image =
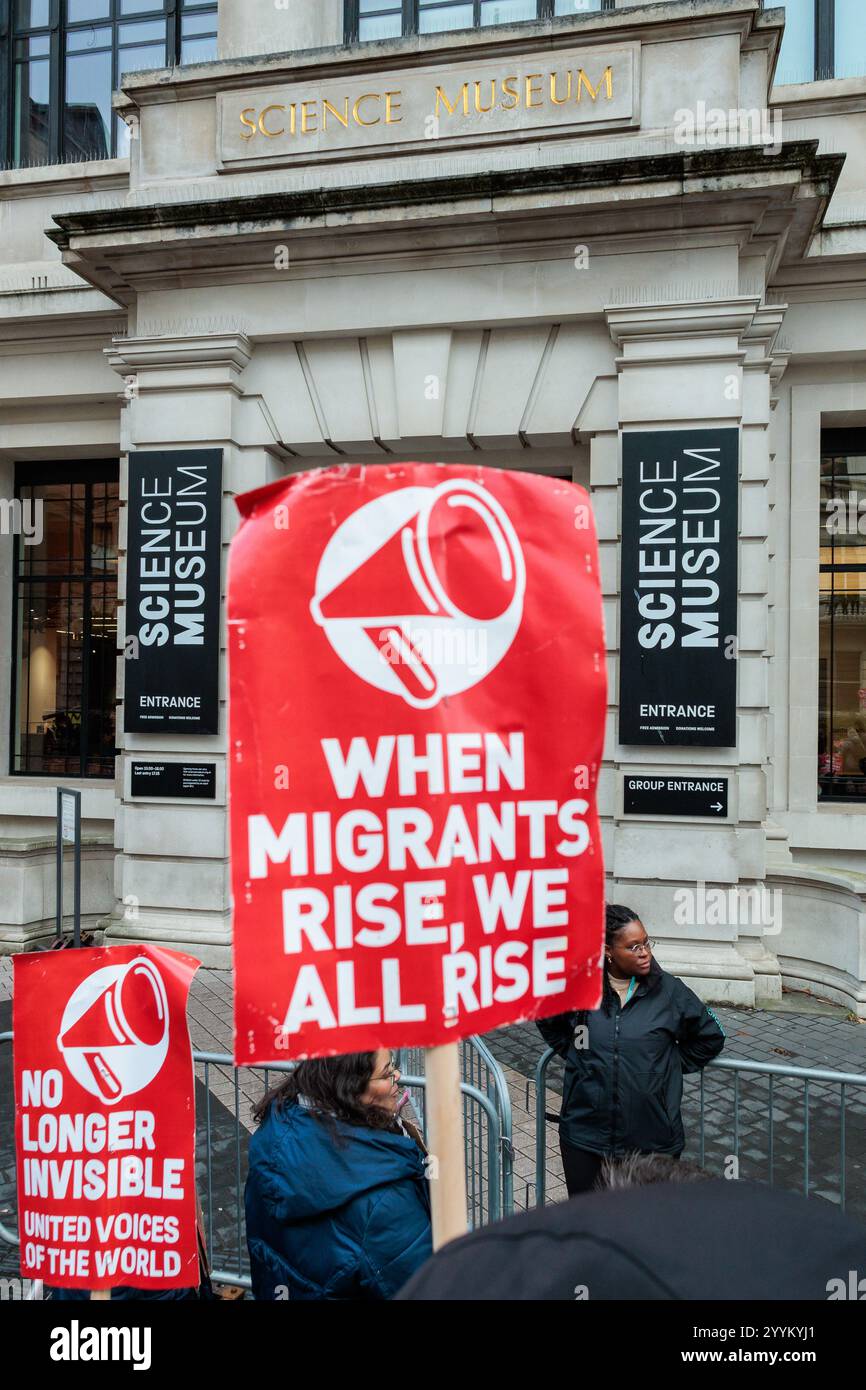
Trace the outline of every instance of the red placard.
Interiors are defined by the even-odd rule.
[[[62,1288],[101,1290],[122,1286],[150,1290],[193,1287],[199,1283],[196,1223],[194,1078],[186,1011],[189,987],[199,961],[158,947],[137,945],[14,956],[13,1018],[18,1216],[22,1275]]]
[[[240,1064],[408,1045],[435,1045],[520,1020],[598,1004],[603,912],[603,865],[594,794],[604,735],[606,681],[596,538],[587,493],[565,481],[486,468],[403,464],[328,468],[281,481],[237,499],[244,520],[231,546],[229,582],[231,855],[234,906],[235,1058]]]

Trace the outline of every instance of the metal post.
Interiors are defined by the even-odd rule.
[[[62,792],[60,786],[56,790],[56,934],[56,940],[60,940],[62,936],[62,929],[63,915],[62,911],[63,899],[63,850],[62,827]]]
[[[73,878],[73,946],[80,949],[81,941],[81,821],[80,806],[81,796],[80,792],[74,793],[75,801],[74,863]]]
[[[73,943],[76,948],[80,947],[81,890],[81,792],[57,786],[56,889],[56,939],[61,940],[63,931],[63,843],[70,843],[73,848]],[[70,804],[72,809],[71,826],[68,822],[66,812]]]

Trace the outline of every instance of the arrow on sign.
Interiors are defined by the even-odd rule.
[[[711,804],[711,809],[718,811],[721,811],[723,808],[722,803],[719,802]]]

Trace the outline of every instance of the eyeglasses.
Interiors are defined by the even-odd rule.
[[[634,955],[645,952],[651,955],[654,943],[651,939],[646,938],[644,942],[638,943],[630,946],[622,948]]]
[[[396,1081],[399,1074],[399,1070],[396,1057],[392,1054],[390,1060],[390,1064],[384,1075],[375,1076],[374,1080],[381,1081],[389,1081],[393,1084]]]

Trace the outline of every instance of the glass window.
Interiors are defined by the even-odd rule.
[[[22,527],[16,541],[14,600],[16,642],[15,679],[15,720],[11,772],[54,777],[110,777],[114,776],[117,582],[117,529],[119,512],[117,470],[99,464],[78,477],[40,482],[29,469],[20,468],[16,496],[21,507]]]
[[[473,27],[474,21],[474,7],[472,3],[443,3],[439,0],[421,0],[419,7],[419,32],[423,34],[435,33]]]
[[[498,25],[533,19],[537,17],[536,5],[535,0],[483,0],[481,7],[481,25]]]
[[[184,14],[181,19],[182,30],[181,49],[181,61],[185,64],[213,61],[217,56],[217,19],[216,12]]]
[[[359,36],[361,40],[368,41],[397,37],[402,33],[402,0],[360,0],[359,19]]]
[[[67,55],[65,93],[63,147],[67,158],[83,160],[108,158],[111,153],[111,137],[112,52],[109,31],[108,46],[98,49],[94,46],[79,52],[70,51]],[[83,33],[95,35],[98,31],[91,29]]]
[[[110,0],[67,0],[67,20],[70,24],[88,21],[109,19],[111,13]]]
[[[15,0],[14,15],[16,29],[21,30],[37,29],[43,27],[47,27],[49,23],[49,0]]]
[[[863,0],[836,0],[834,45],[836,78],[866,75],[866,7]]]
[[[775,85],[805,83],[813,81],[815,76],[815,0],[780,0],[779,7],[785,9],[785,28],[774,80]]]
[[[397,37],[403,34],[432,34],[476,27],[503,25],[561,16],[569,16],[615,8],[615,0],[346,0],[346,32],[349,37],[356,30],[361,41]]]
[[[22,167],[49,162],[49,79],[48,36],[17,40],[15,50],[13,137],[13,155],[15,166]]]
[[[866,433],[861,444],[855,443],[853,451],[824,453],[821,463],[818,782],[820,799],[866,800]]]
[[[23,167],[128,154],[129,134],[124,122],[112,116],[111,97],[125,74],[182,63],[207,62],[216,58],[217,0],[104,0],[57,0],[60,19],[59,43],[49,36],[50,0],[12,0],[14,32],[8,44],[0,33],[0,93],[11,93],[8,147],[0,149],[0,166]],[[51,120],[50,105],[54,93],[60,94],[61,110]],[[179,22],[169,28],[168,15],[180,9]]]

